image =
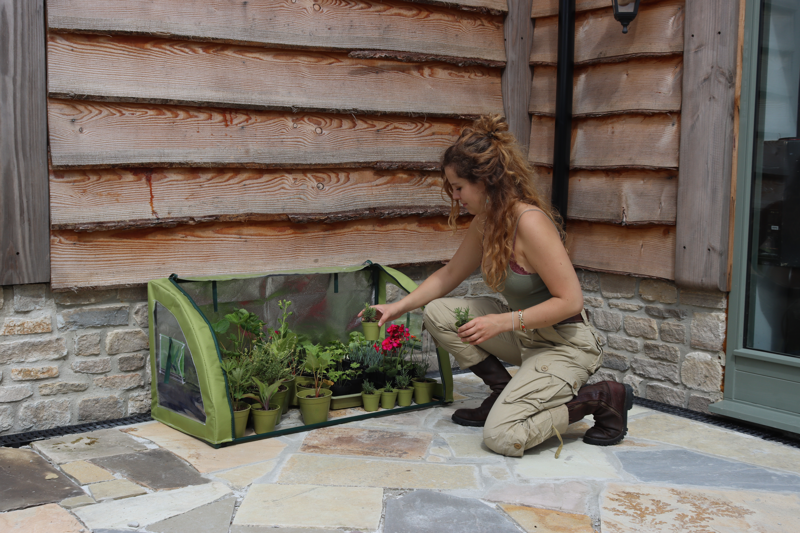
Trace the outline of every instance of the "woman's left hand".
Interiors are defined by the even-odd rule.
[[[510,330],[510,321],[508,312],[505,314],[493,314],[477,317],[458,329],[458,335],[463,341],[467,341],[472,345],[480,344],[506,331]]]

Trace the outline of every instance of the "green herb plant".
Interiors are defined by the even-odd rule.
[[[330,354],[326,351],[323,351],[321,345],[306,345],[306,356],[304,364],[304,369],[312,374],[314,379],[315,397],[319,397],[322,383],[322,378],[331,362]]]
[[[366,380],[362,383],[362,391],[364,394],[371,395],[376,393],[376,388],[370,381]]]
[[[252,347],[260,342],[266,342],[267,338],[264,329],[266,324],[255,314],[241,308],[231,313],[224,315],[223,319],[211,325],[220,342],[220,347],[223,357],[233,357],[237,358],[247,354]],[[229,331],[232,325],[236,326],[235,332]]]
[[[271,408],[270,402],[273,397],[278,391],[281,385],[279,381],[268,385],[264,383],[254,376],[252,379],[258,388],[258,395],[254,398],[260,400],[264,410],[270,410]],[[252,395],[247,395],[250,397],[255,397]]]
[[[470,314],[469,308],[456,308],[454,309],[456,319],[455,323],[456,327],[460,328],[472,320],[473,318]]]
[[[395,380],[398,389],[408,389],[410,384],[411,379],[409,375],[404,371],[396,376]]]
[[[252,377],[252,369],[250,365],[245,362],[234,359],[222,360],[221,366],[227,377],[231,400],[235,410],[242,410],[245,408],[243,400],[249,394],[248,390],[251,385]]]
[[[384,386],[383,391],[389,393],[394,392],[394,389],[392,385],[392,381],[391,380],[387,380],[385,387]]]
[[[361,317],[363,322],[378,322],[377,314],[377,310],[374,308],[367,302],[362,312],[362,316]]]

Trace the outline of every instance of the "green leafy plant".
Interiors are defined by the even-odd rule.
[[[253,376],[252,380],[258,386],[258,395],[256,399],[260,400],[264,410],[271,410],[270,402],[275,393],[277,393],[281,385],[280,382],[276,382],[269,385],[265,384],[257,378]]]
[[[383,387],[383,391],[389,393],[394,392],[394,388],[392,386],[392,382],[391,380],[387,380],[387,382],[384,388]]]
[[[365,303],[365,306],[362,312],[362,316],[361,317],[363,322],[378,322],[377,314],[377,310],[370,305],[369,303]]]
[[[251,353],[252,374],[255,379],[269,385],[280,382],[290,376],[290,358],[292,354],[291,350],[287,350],[281,344],[282,341],[274,342],[256,344]]]
[[[395,377],[395,381],[397,385],[397,388],[401,389],[405,389],[409,388],[410,383],[411,379],[409,375],[404,371]]]
[[[252,379],[252,367],[246,362],[233,359],[222,360],[221,366],[227,377],[231,400],[235,410],[240,410],[244,409],[242,400],[248,396],[248,390],[251,385]]]
[[[264,329],[266,324],[259,316],[242,308],[231,313],[224,315],[223,319],[211,325],[220,342],[220,347],[223,357],[240,357],[247,353],[254,345],[260,342],[266,342],[267,338]],[[232,325],[237,326],[234,332],[229,331]]]
[[[313,375],[314,381],[315,397],[319,397],[322,383],[322,377],[329,366],[331,361],[329,352],[322,351],[321,346],[317,345],[308,345],[306,348],[306,358],[304,364],[304,369]]]
[[[456,319],[455,323],[456,327],[460,328],[466,324],[474,318],[470,314],[469,308],[455,308],[454,310]]]
[[[362,392],[365,394],[371,395],[376,393],[376,389],[374,385],[369,381],[364,381],[362,384]]]

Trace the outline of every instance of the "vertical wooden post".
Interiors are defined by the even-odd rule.
[[[0,285],[23,284],[50,281],[48,163],[47,154],[46,81],[44,0],[0,0]]]
[[[739,3],[728,0],[687,0],[685,11],[684,57],[679,174],[677,204],[675,282],[682,287],[728,291],[728,265],[731,198],[733,138]]]
[[[532,0],[508,0],[508,13],[504,24],[505,44],[507,63],[502,75],[502,90],[505,114],[511,131],[516,137],[523,150],[527,154],[530,139],[531,119],[528,113],[532,80],[532,72],[530,66],[530,57],[533,34],[533,22],[531,18]]]

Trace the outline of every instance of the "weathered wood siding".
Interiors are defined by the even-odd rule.
[[[626,35],[613,16],[610,0],[578,0],[577,4],[571,161],[570,192],[567,220],[570,253],[575,265],[592,269],[669,279],[675,279],[676,220],[680,143],[684,29],[684,0],[653,0],[641,3],[639,13]],[[552,175],[557,46],[557,22],[558,2],[554,0],[533,0],[532,12],[535,28],[530,62],[534,70],[529,110],[532,115],[529,160],[536,166],[536,179],[542,189],[549,191]]]
[[[503,17],[507,0],[401,1],[269,0],[243,3],[218,0],[48,0],[48,113],[51,154],[50,184],[52,288],[125,286],[178,272],[183,275],[260,272],[305,266],[356,264],[368,259],[388,264],[434,261],[450,258],[461,239],[445,226],[449,204],[441,196],[438,160],[469,118],[486,113],[503,113],[501,74],[506,61]]]

